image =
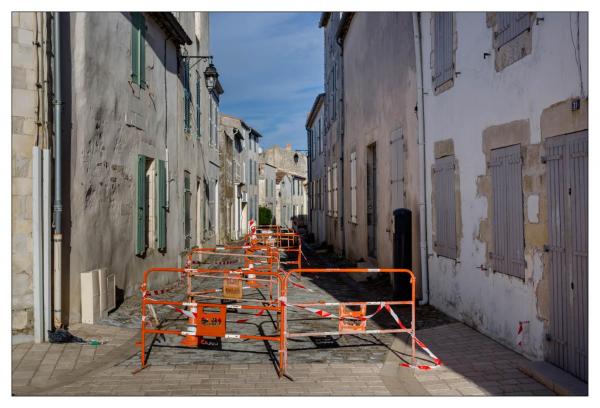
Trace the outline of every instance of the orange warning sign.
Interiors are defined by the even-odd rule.
[[[243,288],[242,284],[243,282],[240,276],[236,276],[233,274],[229,274],[229,276],[224,279],[223,284],[223,297],[231,299],[242,299],[243,295]]]
[[[198,306],[198,315],[196,319],[197,332],[196,335],[201,336],[221,337],[225,336],[226,330],[226,305],[220,306],[215,305],[215,307]]]
[[[366,329],[366,305],[364,304],[360,305],[360,309],[355,311],[346,308],[344,304],[340,303],[339,308],[339,331],[343,333],[364,332]]]

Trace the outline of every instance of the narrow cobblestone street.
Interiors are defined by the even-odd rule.
[[[77,344],[22,344],[13,346],[13,394],[18,395],[553,395],[550,390],[519,371],[517,366],[524,358],[483,335],[428,306],[419,307],[417,314],[417,335],[445,364],[431,371],[417,371],[399,366],[410,354],[407,335],[397,336],[390,334],[340,336],[330,347],[321,348],[309,338],[291,339],[289,346],[289,378],[278,378],[273,356],[277,356],[277,346],[258,341],[224,340],[220,350],[191,349],[178,346],[179,336],[155,339],[149,357],[150,366],[136,374],[131,373],[140,365],[139,352],[134,343],[139,339],[140,295],[128,299],[100,325],[75,325],[70,330],[81,338],[98,340],[101,345]],[[382,275],[361,284],[344,275],[308,274],[299,282],[307,289],[296,288],[288,295],[293,302],[319,299],[324,301],[371,300],[387,300],[391,295],[391,289]],[[290,331],[324,330],[336,323],[299,310],[292,310],[289,315]],[[265,314],[244,324],[228,324],[228,331],[256,333],[274,331],[273,320]],[[346,262],[331,254],[306,248],[308,267],[349,266]],[[183,327],[186,321],[167,308],[156,313],[166,326]],[[375,328],[393,328],[395,323],[387,314],[380,313],[372,320]],[[183,298],[183,289],[176,286],[169,296]],[[408,310],[399,309],[398,313],[405,322],[410,321]],[[246,298],[265,296],[261,290],[251,290]],[[419,353],[420,363],[427,363],[426,355]]]

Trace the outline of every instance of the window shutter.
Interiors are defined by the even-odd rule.
[[[350,181],[351,203],[351,210],[350,221],[356,223],[357,223],[357,195],[356,164],[356,152],[352,152],[350,159]]]
[[[333,166],[332,174],[333,192],[333,216],[336,217],[338,216],[337,197],[338,193],[337,178],[338,171],[337,173],[337,163],[334,163]]]
[[[392,132],[390,144],[391,144],[390,155],[391,160],[390,172],[391,194],[391,199],[392,211],[403,207],[404,199],[403,167],[404,160],[403,143],[403,136],[402,129],[398,129]]]
[[[434,74],[434,86],[437,87],[449,80],[453,78],[453,13],[447,12],[434,14]]]
[[[157,222],[158,226],[157,231],[158,244],[157,246],[159,251],[166,251],[166,195],[167,181],[165,160],[158,160],[158,183],[157,191],[158,189]]]
[[[184,129],[186,132],[190,132],[190,101],[189,78],[189,58],[184,58],[183,71],[184,69],[183,76],[184,98]]]
[[[436,159],[434,167],[434,191],[435,203],[436,237],[434,243],[434,247],[438,255],[444,256],[449,258],[456,259],[457,255],[456,220],[455,191],[455,161],[454,156],[448,156]]]
[[[139,37],[138,35],[139,41],[139,67],[138,65],[139,73],[139,77],[140,81],[139,83],[141,87],[145,87],[146,83],[145,78],[145,53],[146,43],[145,39],[146,33],[145,18],[140,12],[138,21],[139,25]]]
[[[495,271],[518,277],[524,278],[525,263],[524,256],[523,210],[521,162],[520,144],[492,150],[491,161],[488,165],[491,169],[492,181],[492,206],[493,250],[490,254],[492,266]]]
[[[201,138],[201,86],[199,78],[198,78],[196,82],[196,134],[197,138]]]
[[[498,12],[496,15],[496,31],[494,35],[494,42],[497,49],[509,42],[525,31],[530,30],[530,18],[528,12]]]
[[[146,235],[145,231],[146,209],[146,197],[145,188],[146,182],[145,178],[146,162],[146,157],[142,155],[138,155],[137,159],[136,182],[137,200],[136,236],[136,240],[135,255],[143,255],[145,251],[146,245],[145,239]]]
[[[131,76],[133,83],[139,84],[139,78],[138,74],[139,70],[139,13],[135,12],[136,13],[131,13],[131,22],[132,26],[131,33],[131,64],[132,62],[131,71]]]

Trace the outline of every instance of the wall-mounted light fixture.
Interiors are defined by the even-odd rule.
[[[204,73],[206,84],[208,91],[211,92],[214,88],[217,82],[219,75],[216,68],[212,62],[211,62],[207,68],[205,69]]]

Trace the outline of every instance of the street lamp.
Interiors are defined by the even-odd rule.
[[[209,92],[211,92],[215,86],[217,82],[219,74],[218,73],[216,68],[212,62],[207,66],[207,67],[204,72],[205,79],[207,88]]]

